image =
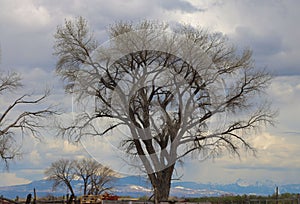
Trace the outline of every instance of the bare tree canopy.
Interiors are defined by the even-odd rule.
[[[113,170],[108,167],[102,165],[96,161],[92,159],[81,159],[83,160],[76,161],[75,168],[74,166],[75,174],[78,177],[82,179],[83,183],[83,194],[86,195],[98,195],[105,191],[110,190],[112,189],[113,185],[113,181],[115,178],[116,174]]]
[[[219,33],[210,33],[202,29],[188,26],[179,26],[174,29],[165,24],[161,24],[154,22],[144,21],[135,25],[131,23],[117,23],[109,29],[110,40],[99,47],[83,18],[80,17],[74,21],[66,21],[64,26],[58,27],[56,35],[55,52],[59,58],[56,71],[66,82],[66,89],[68,93],[76,94],[78,103],[82,104],[82,111],[70,126],[60,128],[62,134],[78,141],[82,136],[102,136],[117,128],[121,129],[125,133],[120,141],[120,146],[128,157],[135,159],[135,164],[147,173],[153,187],[156,202],[168,199],[171,181],[176,162],[188,155],[193,154],[200,158],[210,158],[227,153],[238,156],[243,149],[256,151],[247,141],[247,135],[261,126],[272,123],[274,116],[274,112],[270,110],[269,103],[258,99],[269,85],[271,77],[266,71],[255,69],[251,51],[247,49],[239,55],[233,46],[229,45],[228,40]],[[110,121],[108,126],[99,125],[99,121]]]
[[[91,176],[90,183],[90,187],[87,194],[92,195],[99,195],[106,191],[113,189],[113,183],[116,177],[116,172],[114,172],[111,168],[104,166],[99,167],[101,168],[96,169],[96,171]]]
[[[53,186],[53,190],[60,185],[64,185],[68,188],[73,198],[75,195],[75,190],[73,185],[72,187],[72,181],[75,179],[80,179],[83,184],[83,195],[96,195],[100,194],[104,191],[112,189],[113,185],[113,182],[115,178],[115,172],[111,169],[102,165],[96,161],[91,159],[72,160],[66,159],[60,159],[60,160],[53,162],[50,167],[45,170],[45,174],[48,180],[54,181]]]
[[[50,93],[47,89],[42,95],[35,96],[30,94],[21,94],[16,97],[14,93],[22,88],[21,78],[19,74],[15,72],[4,72],[0,70],[0,99],[7,99],[1,101],[0,112],[0,152],[1,160],[5,161],[6,165],[8,165],[7,161],[13,159],[17,156],[21,154],[20,148],[17,143],[17,136],[21,134],[22,138],[25,134],[33,136],[38,138],[40,135],[40,130],[45,127],[45,124],[42,124],[43,119],[47,119],[53,115],[58,113],[57,112],[54,107],[43,104],[47,99]],[[6,104],[5,102],[10,103]]]
[[[72,198],[73,196],[74,198],[75,194],[73,187],[71,183],[75,178],[76,175],[75,174],[74,170],[75,162],[74,160],[64,159],[60,159],[60,160],[53,162],[50,167],[45,170],[45,176],[46,174],[48,180],[50,180],[54,181],[53,186],[53,190],[60,185],[64,184],[69,190],[71,194]]]

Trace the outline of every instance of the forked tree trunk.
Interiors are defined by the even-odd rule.
[[[154,193],[154,200],[155,204],[157,204],[162,201],[167,201],[169,197],[172,176],[175,164],[174,164],[170,166],[161,171],[152,174],[148,174],[150,180],[153,187]]]

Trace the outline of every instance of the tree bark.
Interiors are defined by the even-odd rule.
[[[150,180],[153,187],[154,193],[154,203],[157,204],[162,201],[167,201],[169,197],[172,176],[174,169],[175,164],[174,164],[170,166],[161,171],[150,174],[148,174],[148,176]]]

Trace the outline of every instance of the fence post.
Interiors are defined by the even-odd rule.
[[[276,186],[276,190],[275,194],[276,200],[276,204],[278,204],[278,186]]]
[[[34,189],[34,193],[33,204],[36,204],[36,200],[37,198],[36,193],[36,189],[34,187],[33,191]]]

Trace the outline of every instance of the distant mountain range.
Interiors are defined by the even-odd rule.
[[[240,179],[231,184],[205,184],[194,182],[182,182],[180,181],[172,183],[171,190],[171,196],[184,197],[200,197],[230,195],[245,194],[268,195],[273,195],[276,185],[271,181],[257,182],[254,184],[250,184]],[[28,184],[0,187],[0,194],[7,198],[13,199],[17,196],[24,198],[30,193],[33,193],[35,187],[38,197],[50,195],[59,196],[66,195],[67,191],[66,187],[60,187],[53,191],[52,190],[52,181],[40,180],[38,181],[34,181]],[[127,177],[117,178],[114,184],[113,194],[121,196],[129,196],[134,197],[151,196],[152,194],[151,184],[146,178],[138,176],[129,176]],[[300,193],[300,184],[278,185],[280,193]],[[81,189],[81,182],[80,180],[72,182],[78,195],[80,195]]]

